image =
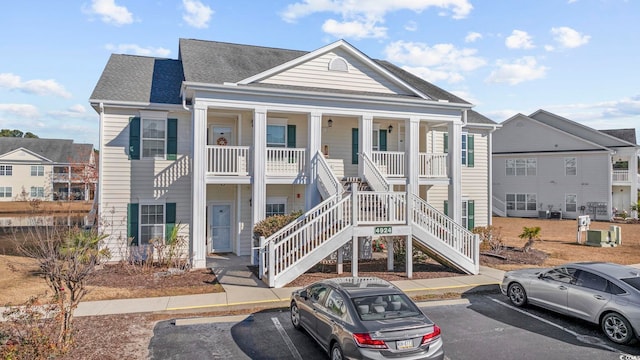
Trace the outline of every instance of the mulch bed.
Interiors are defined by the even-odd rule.
[[[99,268],[87,282],[89,286],[100,286],[112,288],[143,289],[150,289],[180,287],[180,288],[189,287],[209,286],[218,284],[215,274],[209,269],[202,269],[173,274],[167,273],[167,268],[153,267],[145,267],[128,264],[105,264]]]
[[[521,248],[511,247],[504,247],[499,253],[492,253],[488,252],[480,254],[480,263],[483,265],[491,267],[491,266],[507,264],[519,264],[540,266],[548,258],[548,254],[535,249],[531,249],[527,252],[524,252]]]

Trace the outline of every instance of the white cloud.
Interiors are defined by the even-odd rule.
[[[207,28],[209,24],[208,24],[214,12],[210,7],[197,0],[183,0],[183,5],[185,9],[182,19],[189,25],[196,28]]]
[[[122,44],[116,45],[112,44],[108,44],[104,46],[109,51],[117,53],[122,53],[138,55],[145,56],[168,57],[171,51],[167,49],[160,47],[156,48],[152,47],[142,47],[136,44]]]
[[[417,30],[418,28],[418,23],[414,21],[409,21],[404,27],[405,30],[410,31],[412,32]]]
[[[0,104],[0,113],[6,115],[14,117],[18,117],[18,123],[21,119],[28,118],[33,119],[39,117],[39,112],[37,108],[33,105],[29,104]]]
[[[323,31],[338,38],[352,38],[356,39],[369,38],[380,38],[385,37],[387,28],[375,26],[375,22],[363,22],[355,21],[339,22],[333,19],[328,19],[322,26]]]
[[[43,95],[51,95],[66,98],[70,98],[71,94],[65,90],[63,86],[59,84],[53,79],[42,80],[38,79],[24,81],[18,76],[11,73],[0,73],[0,86],[8,89],[20,91],[28,94]]]
[[[476,56],[477,49],[470,49],[466,48],[460,49],[451,44],[437,44],[431,47],[423,43],[398,41],[388,45],[384,50],[387,59],[395,63],[404,64],[403,68],[429,81],[433,82],[443,80],[451,82],[457,82],[464,79],[462,73],[473,71],[487,64],[483,58]]]
[[[88,114],[86,108],[80,104],[76,104],[71,106],[65,110],[59,111],[61,110],[48,111],[50,112],[46,113],[53,117],[58,118],[83,118],[96,117],[91,114]]]
[[[86,13],[99,15],[104,23],[116,25],[117,26],[129,24],[133,23],[133,14],[124,6],[117,5],[114,0],[93,0],[89,8],[84,10]]]
[[[579,47],[588,43],[591,37],[592,36],[584,35],[573,29],[568,27],[561,27],[555,28],[555,27],[551,29],[551,32],[554,36],[554,40],[558,43],[560,47],[565,48],[575,48]]]
[[[477,32],[469,32],[465,37],[464,41],[468,43],[471,43],[476,41],[482,38],[483,37],[482,34],[481,34]]]
[[[548,68],[538,64],[534,57],[527,56],[516,60],[510,63],[500,60],[497,61],[497,69],[492,72],[486,80],[486,82],[493,83],[506,83],[511,85],[515,85],[522,82],[534,80],[545,77]]]
[[[552,111],[562,112],[566,114],[571,114],[567,118],[578,121],[585,120],[601,120],[621,118],[634,118],[636,122],[640,116],[640,95],[627,97],[616,100],[612,100],[592,103],[585,103],[556,105],[546,107]]]
[[[419,13],[429,8],[434,7],[445,10],[454,19],[466,18],[473,8],[469,0],[388,0],[366,1],[342,0],[301,0],[303,1],[288,5],[281,15],[282,19],[288,22],[295,22],[299,19],[312,14],[327,12],[342,16],[340,20],[327,20],[322,27],[332,34],[356,34],[360,38],[379,38],[386,37],[386,28],[379,26],[378,23],[384,23],[386,14],[395,11],[407,10]]]
[[[519,30],[513,30],[511,35],[505,39],[505,44],[507,48],[514,49],[529,49],[534,48],[533,41],[532,43],[532,38],[527,32]]]

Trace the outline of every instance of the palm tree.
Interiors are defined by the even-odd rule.
[[[540,238],[540,234],[541,228],[537,226],[535,227],[523,227],[523,232],[518,236],[522,239],[527,239],[527,241],[523,247],[523,251],[525,252],[529,252],[529,251],[533,246],[535,240],[539,240]]]

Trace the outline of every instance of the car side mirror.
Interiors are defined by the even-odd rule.
[[[307,300],[308,299],[308,295],[307,290],[302,290],[299,295],[299,296],[305,300]]]

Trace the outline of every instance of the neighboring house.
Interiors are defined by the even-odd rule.
[[[55,200],[88,200],[93,199],[97,178],[95,171],[95,158],[92,144],[74,144],[73,140],[5,137],[0,137],[0,201],[9,201],[39,199],[48,201]]]
[[[575,218],[580,215],[590,215],[592,219],[607,220],[611,218],[615,208],[619,212],[630,210],[630,206],[637,203],[640,180],[638,173],[638,158],[640,147],[636,143],[635,129],[607,130],[596,130],[543,110],[539,110],[528,116],[518,114],[502,123],[502,127],[494,133],[493,156],[493,211],[498,216],[530,217],[549,216],[553,213],[564,218]]]
[[[181,222],[183,236],[189,236],[192,267],[205,268],[207,253],[261,254],[261,270],[271,286],[281,286],[346,245],[382,235],[404,237],[442,261],[469,273],[478,272],[478,238],[462,226],[480,226],[489,224],[490,134],[499,125],[470,109],[473,105],[387,62],[370,58],[343,40],[310,52],[187,39],[180,39],[178,60],[112,54],[89,102],[100,115],[100,216],[124,221],[110,221],[108,245],[115,256],[125,257],[131,246],[145,245],[155,238],[165,239],[168,231]],[[252,232],[254,225],[269,216],[299,210],[306,214],[259,245]]]

